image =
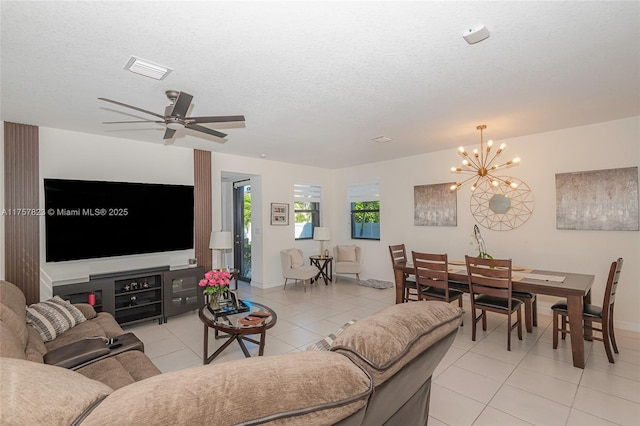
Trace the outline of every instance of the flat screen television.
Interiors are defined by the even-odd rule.
[[[194,186],[159,184],[55,179],[44,178],[45,209],[45,230],[46,262],[55,262],[190,249],[194,247]]]

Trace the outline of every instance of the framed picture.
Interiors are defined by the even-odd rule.
[[[271,225],[289,225],[289,204],[283,203],[271,203]]]
[[[442,184],[435,184],[414,186],[414,226],[457,226],[457,196],[454,191],[448,190],[452,183],[446,183]]]
[[[639,188],[638,167],[573,172],[556,174],[556,219],[557,229],[578,230],[634,231],[639,231]]]

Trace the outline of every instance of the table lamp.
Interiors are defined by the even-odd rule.
[[[229,249],[233,248],[233,239],[232,232],[228,231],[211,231],[210,242],[209,248],[213,249],[218,251],[218,268],[221,269],[223,261],[223,251]]]
[[[315,226],[314,231],[313,239],[321,242],[321,247],[320,256],[324,258],[324,245],[323,247],[324,241],[330,240],[330,232],[329,228],[325,227],[316,227]]]

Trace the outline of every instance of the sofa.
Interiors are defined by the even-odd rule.
[[[4,341],[24,329],[18,314],[6,314],[7,304],[17,308],[12,299],[20,299],[15,286],[3,282],[1,291],[0,342],[0,423],[16,425],[96,425],[119,424],[173,425],[255,425],[259,424],[288,425],[425,425],[428,419],[431,375],[452,343],[463,315],[460,309],[444,302],[418,302],[391,306],[356,322],[331,339],[327,349],[250,358],[230,362],[194,367],[164,374],[147,370],[129,384],[114,388],[104,376],[83,368],[102,369],[110,373],[124,367],[133,377],[135,368],[148,369],[141,350],[130,360],[118,360],[119,367],[104,363],[112,358],[104,359],[77,370],[44,364],[32,349],[37,345],[39,354],[48,346],[30,342],[22,352]],[[89,326],[97,330],[101,322],[111,323],[101,313],[75,327],[90,321],[97,323]],[[121,332],[110,325],[102,330],[105,334]],[[36,340],[37,333],[27,330],[28,338]]]

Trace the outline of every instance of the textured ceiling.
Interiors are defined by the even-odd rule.
[[[150,118],[143,114],[96,100],[105,97],[160,113],[168,103],[163,91],[173,88],[194,95],[191,116],[245,114],[246,126],[209,125],[228,134],[226,144],[218,144],[208,136],[179,130],[174,145],[246,156],[332,168],[373,162],[478,143],[477,124],[487,123],[486,138],[496,140],[640,115],[640,2],[339,2],[67,2],[1,2],[1,120],[118,137],[161,144],[164,130],[160,124],[105,125],[101,122]],[[122,70],[132,54],[174,69],[164,81],[158,81]],[[464,29],[485,23],[492,36],[476,45],[468,45],[461,36]],[[370,139],[384,135],[394,141],[380,145]]]

